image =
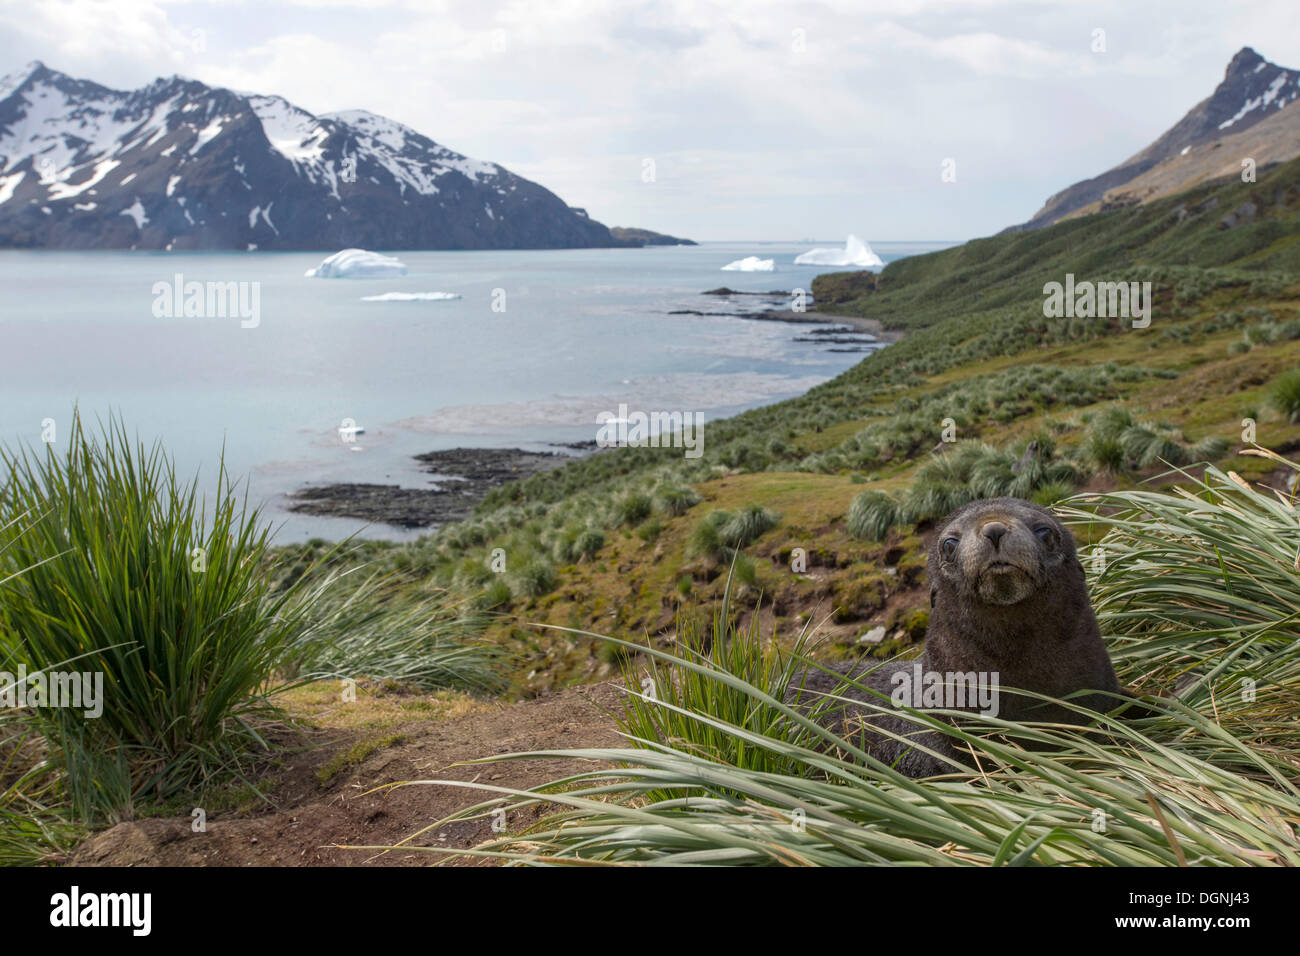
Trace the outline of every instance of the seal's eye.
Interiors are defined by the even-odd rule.
[[[960,542],[958,537],[947,537],[940,543],[940,554],[946,560],[951,560],[955,555]]]
[[[1034,533],[1038,540],[1049,545],[1055,545],[1057,536],[1055,530],[1051,526],[1045,525],[1040,525],[1034,529]]]

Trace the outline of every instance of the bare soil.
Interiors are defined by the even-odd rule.
[[[543,698],[512,704],[473,702],[459,715],[376,722],[363,720],[349,730],[320,725],[339,722],[323,720],[305,734],[309,738],[263,781],[275,806],[258,801],[249,809],[208,814],[205,832],[193,832],[191,816],[143,819],[122,823],[88,838],[71,854],[70,864],[85,866],[356,866],[496,865],[492,859],[410,849],[385,852],[343,846],[391,846],[450,815],[493,796],[488,791],[430,783],[375,790],[400,781],[473,781],[522,790],[600,765],[584,759],[529,759],[470,766],[453,766],[460,762],[512,752],[618,746],[621,742],[610,714],[621,711],[620,690],[609,683],[567,689]],[[488,820],[451,823],[413,838],[409,846],[467,849],[494,837]],[[506,819],[508,831],[515,834],[538,819],[543,811],[536,809]],[[376,713],[379,705],[363,701],[355,706]],[[422,702],[407,697],[400,702],[406,707]],[[348,754],[364,755],[349,764]]]

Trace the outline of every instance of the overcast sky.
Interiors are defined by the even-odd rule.
[[[239,90],[278,94],[314,113],[359,107],[400,120],[454,150],[503,165],[546,186],[607,225],[635,225],[703,240],[840,239],[850,231],[870,240],[966,239],[1030,218],[1048,195],[1136,153],[1214,89],[1233,53],[1246,44],[1283,66],[1300,66],[1300,4],[1293,0],[1152,0],[1113,2],[946,0],[711,2],[707,0],[328,0],[177,2],[137,0],[0,0],[0,74],[32,61],[116,88],[133,88],[173,72]],[[952,159],[956,182],[942,180],[944,160]],[[1105,52],[1092,51],[1102,29]]]

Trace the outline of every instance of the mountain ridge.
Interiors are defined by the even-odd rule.
[[[121,91],[67,75],[36,61],[0,80],[0,247],[97,248],[176,250],[484,249],[626,247],[602,224],[574,211],[551,191],[496,164],[467,157],[394,120],[360,109],[313,115],[280,96],[238,92],[178,76],[161,77],[135,90]]]
[[[1165,187],[1137,199],[1127,198],[1116,201],[1125,186],[1144,176],[1150,179],[1161,179],[1156,167],[1166,167],[1189,152],[1238,135],[1267,120],[1300,97],[1300,71],[1273,64],[1247,45],[1234,55],[1225,70],[1224,78],[1211,94],[1190,109],[1182,118],[1144,149],[1101,174],[1072,184],[1048,198],[1041,209],[1025,223],[1009,227],[1006,231],[1038,229],[1075,214],[1170,194],[1193,185],[1196,180],[1173,178]],[[1300,137],[1286,150],[1278,151],[1272,162],[1281,162],[1300,154]]]

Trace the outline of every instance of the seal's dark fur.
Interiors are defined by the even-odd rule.
[[[931,611],[921,668],[922,672],[997,674],[997,685],[1062,698],[1080,691],[1104,692],[1076,697],[1071,701],[1103,712],[1114,708],[1120,688],[1088,599],[1085,579],[1071,534],[1049,511],[1018,498],[997,498],[973,502],[957,510],[941,523],[928,552]],[[917,723],[869,708],[847,705],[834,712],[837,729],[852,736],[862,728],[871,754],[912,777],[955,771],[951,763],[878,733],[881,729],[899,733],[962,764],[967,763],[946,734],[918,729]],[[836,666],[834,675],[811,668],[793,684],[787,699],[805,704],[835,690],[844,673],[885,695],[883,699],[852,687],[841,695],[889,707],[897,673],[913,674],[917,661],[893,659],[877,667],[875,661]],[[1079,723],[1081,716],[1068,708],[1004,691],[999,694],[997,716],[1004,719]]]

